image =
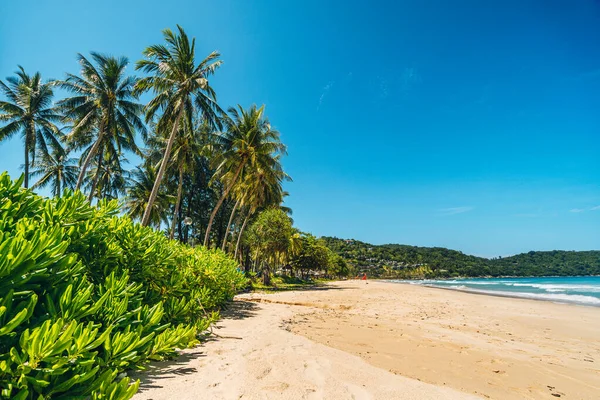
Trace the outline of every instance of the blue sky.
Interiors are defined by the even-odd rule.
[[[287,188],[297,227],[318,235],[350,237],[374,243],[400,243],[425,246],[444,246],[483,256],[507,255],[524,251],[559,249],[575,250],[600,249],[600,2],[592,0],[560,1],[440,1],[365,2],[349,1],[116,1],[88,2],[39,0],[35,2],[0,1],[0,79],[12,74],[18,63],[31,72],[38,70],[47,78],[62,78],[66,71],[77,73],[76,52],[100,51],[138,60],[144,47],[161,41],[161,29],[179,24],[196,37],[199,56],[219,49],[225,62],[212,81],[222,106],[265,104],[267,113],[290,150],[284,166],[294,180]],[[0,144],[0,168],[18,176],[22,162],[22,146],[17,138]]]

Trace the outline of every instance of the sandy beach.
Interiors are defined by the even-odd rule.
[[[600,308],[577,306],[538,301],[495,297],[394,283],[347,281],[330,284],[320,289],[265,294],[255,293],[240,295],[214,330],[215,336],[197,348],[185,351],[177,360],[155,363],[147,371],[131,375],[142,380],[141,389],[134,399],[357,399],[458,399],[481,398],[504,399],[597,399],[600,395]]]

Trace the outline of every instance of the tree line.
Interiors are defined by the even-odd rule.
[[[188,243],[192,237],[198,243],[235,252],[239,247],[244,227],[262,210],[281,205],[286,194],[281,185],[291,178],[283,171],[281,159],[286,153],[286,146],[281,142],[279,132],[271,126],[264,107],[253,105],[244,109],[240,104],[223,111],[209,80],[222,64],[219,52],[213,52],[202,59],[197,58],[195,43],[179,25],[175,31],[164,29],[164,43],[148,46],[143,52],[143,58],[135,63],[135,70],[144,74],[141,78],[127,74],[129,59],[92,52],[89,57],[78,53],[79,74],[67,73],[64,79],[44,81],[40,73],[29,74],[20,65],[14,76],[0,82],[0,90],[6,99],[0,101],[0,142],[20,133],[24,152],[24,188],[49,188],[53,196],[60,197],[65,189],[79,190],[87,194],[89,202],[121,198],[128,214],[145,226],[166,227],[169,236]],[[126,171],[127,157],[132,153],[143,160],[133,171]],[[138,101],[144,92],[152,96],[146,105]],[[67,93],[66,97],[56,101],[55,95],[58,88]],[[136,141],[140,136],[143,142],[141,147]]]
[[[459,251],[438,247],[423,247],[393,244],[375,245],[355,240],[348,240],[331,237],[321,238],[328,248],[346,260],[350,267],[359,272],[366,272],[372,276],[387,278],[416,279],[433,278],[468,277],[533,276],[571,276],[600,275],[600,251],[533,251],[512,256],[491,259],[464,254]]]

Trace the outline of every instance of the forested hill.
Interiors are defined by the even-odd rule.
[[[459,251],[437,247],[422,247],[394,244],[374,245],[350,239],[342,239],[331,237],[323,237],[324,242],[330,249],[344,258],[359,272],[368,272],[371,276],[409,278],[427,278],[468,276],[472,277],[493,276],[509,276],[600,275],[600,251],[533,251],[508,257],[489,259],[465,254]]]

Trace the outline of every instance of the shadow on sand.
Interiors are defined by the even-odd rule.
[[[196,373],[198,369],[188,366],[189,361],[203,357],[206,357],[201,346],[189,350],[172,360],[161,361],[153,362],[146,366],[146,370],[140,371],[130,371],[128,374],[131,378],[140,380],[139,393],[154,388],[162,388],[161,381],[164,380],[176,378],[177,376],[188,375]]]
[[[182,375],[188,375],[196,373],[197,369],[188,365],[190,361],[206,357],[203,346],[206,343],[219,340],[242,340],[242,337],[225,336],[219,335],[220,324],[218,322],[211,328],[211,333],[204,337],[201,344],[194,348],[188,349],[176,358],[171,360],[152,362],[146,366],[146,369],[142,371],[129,371],[128,374],[131,378],[140,380],[140,384],[139,393],[155,388],[162,388],[161,382],[165,380],[172,379]],[[223,320],[231,319],[240,320],[255,316],[261,307],[259,303],[248,301],[239,300],[228,303],[221,311],[221,316]],[[287,291],[293,290],[300,291],[320,291],[357,289],[352,287],[347,288],[337,287],[329,285],[315,284],[316,285],[301,285],[291,288],[275,288],[269,289],[267,293]]]
[[[240,340],[244,338],[229,336],[221,336],[218,332],[220,328],[218,321],[212,328],[212,333],[202,338],[202,342],[194,348],[188,349],[183,353],[174,359],[170,360],[152,362],[146,366],[146,369],[142,371],[130,371],[128,374],[131,378],[140,380],[139,393],[155,388],[163,388],[161,381],[176,378],[177,376],[193,374],[197,372],[197,368],[189,367],[190,361],[206,357],[203,347],[208,342],[219,340],[230,340],[228,339]],[[233,301],[226,306],[221,312],[222,319],[243,319],[253,317],[260,308],[258,304],[249,302],[239,301]]]

